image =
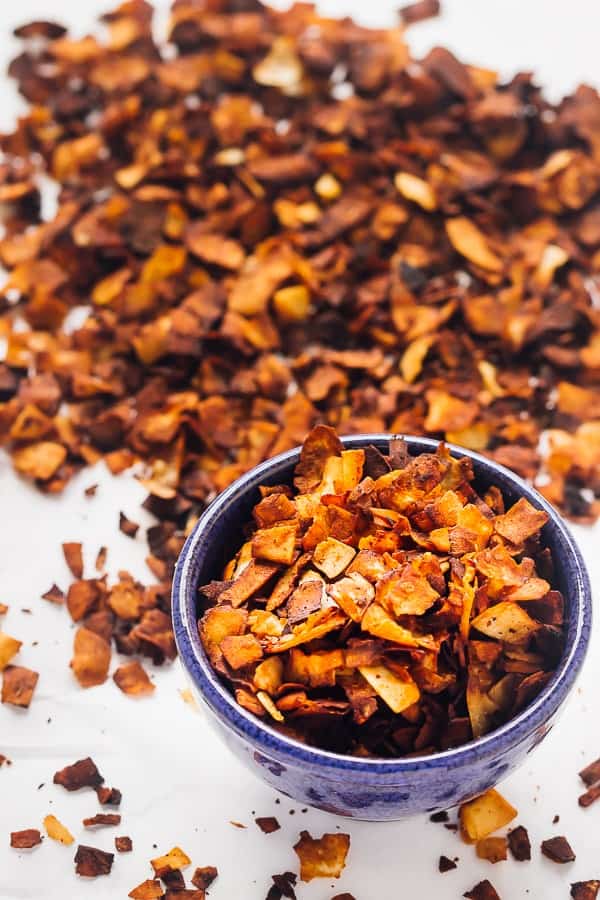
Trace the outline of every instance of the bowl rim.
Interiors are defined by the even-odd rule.
[[[549,515],[568,556],[560,559],[561,566],[570,569],[569,579],[576,616],[573,640],[549,682],[531,703],[510,720],[488,734],[462,745],[432,754],[398,758],[358,757],[320,749],[283,734],[240,706],[210,664],[199,638],[195,608],[197,590],[192,583],[191,566],[197,548],[214,525],[223,509],[236,500],[240,494],[252,490],[272,471],[297,458],[302,448],[298,446],[264,461],[238,478],[216,497],[201,516],[188,537],[177,561],[172,588],[172,612],[175,640],[183,666],[213,714],[239,735],[259,749],[294,762],[370,775],[406,774],[428,768],[453,768],[472,763],[491,754],[498,755],[545,724],[570,692],[583,664],[589,646],[592,611],[591,587],[588,573],[580,551],[562,517],[538,491],[506,467],[476,452],[451,443],[425,437],[384,433],[363,433],[339,437],[347,450],[389,442],[392,438],[403,437],[416,454],[433,451],[443,442],[453,456],[470,458],[479,469],[483,468],[511,483],[515,490]]]

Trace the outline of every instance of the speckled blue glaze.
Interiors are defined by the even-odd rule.
[[[259,498],[258,485],[290,483],[300,450],[296,449],[280,455],[256,467],[225,490],[204,513],[185,544],[175,572],[172,603],[175,635],[180,657],[199,699],[209,708],[210,717],[230,749],[264,781],[294,800],[345,816],[372,821],[392,820],[451,807],[485,790],[513,771],[548,733],[581,668],[589,641],[591,622],[591,598],[589,580],[577,546],[560,516],[537,492],[509,470],[473,452],[449,445],[453,456],[469,456],[473,462],[477,485],[481,490],[493,483],[501,489],[509,506],[522,495],[551,516],[543,531],[543,541],[551,548],[556,569],[556,581],[566,600],[566,641],[563,657],[552,680],[531,704],[507,724],[479,740],[438,754],[402,760],[354,758],[312,748],[284,736],[240,707],[212,669],[202,647],[197,631],[197,587],[221,575],[223,565],[241,543],[241,528],[250,518],[251,510]],[[372,443],[385,453],[390,435],[374,434],[343,437],[345,448],[360,448]],[[406,439],[412,455],[436,450],[436,440],[410,437]]]

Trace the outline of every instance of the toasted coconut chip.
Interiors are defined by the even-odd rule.
[[[343,447],[333,429],[323,426],[316,426],[303,444],[299,463],[297,464],[294,482],[297,489],[302,493],[306,493],[318,487],[323,476],[326,461],[332,457],[341,456]]]
[[[548,520],[548,514],[542,510],[537,510],[524,498],[520,498],[510,509],[506,514],[498,517],[494,520],[494,526],[496,531],[507,540],[516,545],[522,544],[525,540],[538,532]]]
[[[152,694],[155,690],[155,686],[140,663],[136,660],[121,666],[114,672],[113,677],[114,681],[123,693],[136,696]]]
[[[290,525],[279,525],[259,530],[254,534],[252,542],[252,555],[257,558],[263,559],[273,563],[278,563],[289,566],[294,560],[297,528],[295,524]]]
[[[300,860],[300,879],[306,883],[317,877],[332,878],[339,878],[345,866],[350,844],[350,836],[342,833],[324,834],[321,838],[315,839],[306,831],[302,831],[298,842],[294,845],[294,849]]]
[[[356,551],[351,547],[333,538],[328,538],[316,546],[313,552],[313,562],[316,568],[320,571],[329,579],[337,578],[348,566],[354,558]]]
[[[9,665],[4,670],[2,683],[1,702],[23,708],[28,708],[31,702],[39,677],[38,673],[24,667]]]
[[[212,265],[216,265],[229,270],[236,271],[242,267],[245,257],[244,248],[236,241],[217,234],[207,233],[202,223],[195,223],[188,228],[186,236],[186,243],[189,250],[196,256],[204,262]]]
[[[76,874],[86,877],[96,877],[110,874],[114,859],[114,854],[95,848],[85,845],[79,845],[74,859]]]
[[[361,625],[362,629],[378,637],[392,641],[406,648],[430,648],[434,647],[431,636],[416,636],[409,630],[400,625],[377,604],[372,604],[362,618]]]
[[[478,841],[476,845],[476,853],[479,858],[484,859],[494,864],[507,859],[508,844],[506,837],[487,837]]]
[[[48,441],[39,441],[39,442],[25,446],[13,452],[13,464],[19,473],[29,478],[47,481],[56,474],[67,458],[67,448],[60,444]]]
[[[47,815],[44,819],[44,824],[48,837],[64,845],[71,845],[74,841],[74,837],[66,827],[53,815]]]
[[[111,654],[110,645],[98,634],[83,626],[76,631],[74,642],[74,654],[71,663],[71,668],[81,687],[87,688],[104,683],[108,676]]]
[[[18,652],[23,643],[0,631],[0,671],[3,671]]]
[[[64,557],[67,564],[73,575],[77,579],[81,579],[83,576],[83,562],[82,547],[81,543],[75,542],[65,542],[62,546]]]
[[[300,556],[277,581],[268,599],[266,609],[269,611],[275,610],[283,604],[292,592],[297,581],[310,559],[310,554],[305,553]]]
[[[121,824],[121,816],[118,814],[111,814],[99,813],[91,817],[85,818],[82,823],[84,827],[90,829],[105,826],[115,826]]]
[[[131,838],[128,836],[122,836],[118,837],[115,837],[115,847],[118,853],[125,853],[133,851],[133,844]]]
[[[43,594],[41,598],[58,605],[65,603],[65,596],[63,591],[55,584],[53,584],[50,589]]]
[[[528,833],[524,826],[518,826],[507,833],[507,838],[510,851],[513,857],[517,861],[527,861],[531,859],[531,846]]]
[[[261,691],[271,694],[275,694],[283,682],[284,666],[283,662],[280,657],[269,657],[258,664],[254,673],[253,680],[256,687]]]
[[[155,900],[164,896],[164,890],[159,880],[153,879],[147,879],[129,892],[128,897],[133,898],[133,900]]]
[[[401,7],[399,11],[402,21],[407,25],[413,24],[420,21],[437,16],[440,11],[440,4],[439,0],[416,0],[418,1]]]
[[[234,669],[242,668],[260,660],[263,654],[262,648],[258,639],[253,635],[231,635],[223,638],[220,644],[220,649],[228,664]]]
[[[96,787],[96,792],[99,802],[103,805],[119,806],[121,802],[122,796],[121,791],[115,788],[110,788],[102,786]]]
[[[244,609],[238,609],[225,605],[221,605],[207,610],[199,623],[199,633],[208,654],[213,662],[217,661],[221,655],[220,646],[222,641],[226,636],[243,634],[248,617],[248,612]]]
[[[174,847],[166,855],[151,860],[151,864],[157,877],[161,877],[164,873],[184,868],[192,863],[189,857],[178,847]]]
[[[231,586],[223,591],[220,597],[220,603],[228,603],[235,607],[239,606],[266,584],[278,570],[278,565],[267,563],[261,563],[251,560]]]
[[[77,581],[71,584],[68,590],[66,602],[67,602],[67,607],[73,621],[77,622],[83,619],[97,607],[103,592],[103,586],[101,582],[95,579]]]
[[[163,883],[168,889],[167,894],[175,893],[176,894],[183,892],[185,894],[194,893],[192,890],[186,891],[185,886],[185,880],[181,870],[173,870],[175,871],[168,872],[162,875],[161,879]]]
[[[206,890],[218,876],[218,871],[216,867],[212,866],[207,866],[203,867],[197,867],[191,880],[191,882],[198,890]]]
[[[589,880],[584,882],[576,882],[571,884],[570,895],[574,900],[596,900],[596,898],[600,889],[600,880]]]
[[[320,610],[323,602],[323,583],[316,578],[304,581],[293,591],[286,604],[287,620],[290,625],[295,625],[306,620],[310,616]],[[310,573],[307,573],[307,579]]]
[[[321,638],[346,624],[347,620],[346,616],[338,610],[333,608],[326,608],[312,614],[301,624],[295,627],[290,634],[277,638],[265,638],[265,648],[268,652],[277,653],[284,652],[303,643]]]
[[[467,218],[461,216],[446,221],[446,230],[449,240],[457,251],[471,262],[484,269],[494,272],[502,272],[502,263],[500,259],[490,248],[485,236],[473,222]]]
[[[21,831],[11,832],[10,839],[10,847],[17,849],[30,849],[42,843],[43,838],[38,829],[26,829]]]
[[[92,759],[88,757],[74,763],[55,773],[53,779],[53,783],[61,785],[68,791],[73,791],[81,789],[83,787],[99,787],[104,780]]]
[[[358,572],[353,572],[348,576],[339,580],[328,587],[328,594],[335,602],[353,621],[358,622],[362,620],[369,605],[374,599],[375,591],[371,583]]]
[[[564,864],[574,861],[576,857],[567,839],[563,836],[558,836],[542,841],[541,846],[542,854],[555,863]]]
[[[264,690],[259,690],[256,695],[256,699],[273,720],[280,723],[285,722],[285,717],[275,704],[269,695]],[[256,712],[256,710],[252,709],[250,711]]]
[[[394,713],[399,713],[418,702],[420,695],[419,689],[406,670],[404,679],[399,677],[384,666],[360,666],[359,672]]]
[[[457,863],[453,860],[444,855],[439,856],[438,869],[439,873],[444,873],[452,870],[457,868]]]
[[[140,622],[133,627],[129,635],[131,639],[139,643],[140,652],[151,657],[156,664],[162,663],[164,659],[174,659],[176,655],[175,641],[170,616],[158,609],[150,609],[143,613]]]
[[[268,834],[272,833],[280,829],[280,825],[278,821],[275,817],[260,817],[255,819],[255,821],[258,826],[263,833]]]
[[[599,757],[579,772],[579,776],[586,785],[590,786],[599,781],[600,781],[600,759]]]
[[[510,644],[521,643],[529,638],[540,628],[540,624],[531,618],[528,613],[515,603],[511,602],[503,602],[494,605],[471,621],[471,627],[490,637]]]
[[[477,884],[470,890],[464,893],[462,896],[471,900],[500,900],[500,896],[489,881],[486,879]]]
[[[282,900],[284,897],[290,900],[296,900],[297,896],[294,888],[297,882],[297,875],[291,872],[286,872],[279,875],[272,875],[273,884],[268,892],[266,900]]]
[[[381,579],[378,583],[376,591],[376,599],[378,603],[398,617],[402,615],[421,615],[427,611],[439,597],[438,593],[430,584],[425,577],[420,577],[401,571],[392,571]]]
[[[459,814],[461,834],[464,840],[469,843],[479,842],[514,819],[518,812],[502,796],[498,791],[491,789],[482,795],[460,806]]]
[[[415,203],[421,207],[426,211],[431,212],[437,208],[437,199],[435,193],[429,184],[424,180],[407,172],[398,172],[394,179],[394,183],[397,189],[404,198]]]

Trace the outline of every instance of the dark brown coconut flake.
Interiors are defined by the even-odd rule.
[[[401,18],[405,25],[410,25],[439,15],[440,11],[440,4],[439,0],[416,0],[418,1],[407,5],[400,8],[399,13]]]
[[[21,831],[12,832],[10,836],[10,847],[17,849],[30,849],[41,843],[43,839],[38,829],[26,829]]]
[[[581,807],[586,808],[593,804],[594,802],[600,798],[600,781],[598,783],[592,786],[583,794],[578,798],[578,802]]]
[[[110,788],[103,786],[98,786],[96,789],[96,794],[101,805],[119,806],[122,799],[122,795],[121,791],[115,788]]]
[[[125,853],[133,851],[133,846],[132,839],[128,836],[120,836],[115,838],[115,847],[118,853]]]
[[[485,879],[474,886],[471,890],[464,893],[463,896],[469,900],[501,900],[500,896],[492,885],[489,880]]]
[[[55,584],[53,584],[50,589],[43,594],[41,598],[56,604],[63,604],[65,601],[65,596],[63,591]]]
[[[191,879],[191,883],[200,890],[206,890],[218,876],[218,871],[216,867],[212,866],[207,866],[203,867],[197,867]]]
[[[571,884],[570,895],[574,900],[596,900],[596,898],[600,889],[600,880],[590,880],[577,882]]]
[[[457,868],[457,864],[455,861],[444,855],[439,856],[438,869],[439,873],[444,873]]]
[[[519,826],[509,831],[507,837],[509,849],[513,857],[516,861],[527,861],[531,859],[531,846],[528,832],[524,826]]]
[[[103,783],[104,779],[99,772],[95,764],[91,758],[87,757],[72,764],[55,773],[53,778],[53,782],[62,786],[68,791],[75,791],[85,787],[97,788]]]
[[[177,891],[185,890],[185,880],[183,874],[180,870],[177,869],[171,870],[161,875],[161,879],[166,888]]]
[[[74,859],[76,874],[86,877],[96,877],[110,874],[114,859],[114,854],[86,845],[79,845]]]
[[[297,876],[293,873],[288,871],[281,874],[272,875],[273,884],[267,894],[266,900],[282,900],[282,898],[287,898],[287,900],[297,900],[297,896],[295,890],[295,886],[297,882]]]
[[[111,814],[99,813],[91,817],[85,818],[82,823],[85,828],[90,829],[107,826],[115,826],[121,824],[121,816],[118,814]]]
[[[272,833],[280,829],[280,825],[278,821],[275,817],[259,817],[254,820],[258,826],[263,833],[268,834]]]
[[[119,528],[122,533],[131,538],[135,538],[140,526],[131,520],[121,511],[119,514]]]
[[[429,821],[436,823],[447,823],[449,820],[449,815],[447,811],[444,810],[439,812],[433,813],[429,816]]]
[[[541,849],[544,856],[556,863],[563,864],[574,861],[576,857],[567,839],[563,836],[557,836],[543,841],[541,845]]]
[[[595,760],[579,772],[579,776],[587,786],[591,786],[600,781],[600,758]]]

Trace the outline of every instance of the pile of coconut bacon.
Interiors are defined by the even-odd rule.
[[[552,559],[539,534],[548,517],[522,497],[507,510],[501,491],[491,484],[481,496],[474,487],[474,475],[469,458],[454,459],[442,443],[435,452],[411,457],[403,440],[392,440],[387,457],[374,448],[345,450],[333,429],[317,425],[304,442],[293,484],[260,488],[262,498],[253,511],[253,533],[227,565],[222,579],[200,588],[207,607],[199,622],[200,636],[214,668],[230,685],[239,704],[289,735],[322,748],[350,754],[391,757],[434,752],[469,742],[505,722],[530,702],[552,676],[563,646],[563,597],[552,585]]]

